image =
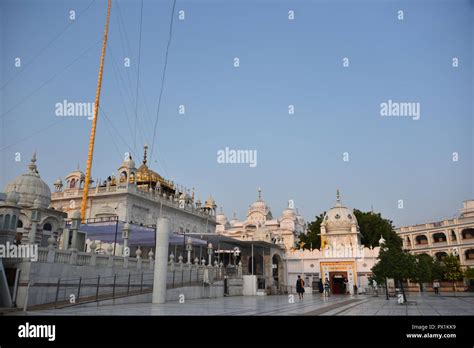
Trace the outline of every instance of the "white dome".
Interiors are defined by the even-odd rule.
[[[46,208],[50,205],[51,199],[51,192],[47,184],[40,178],[36,165],[36,154],[34,154],[29,165],[29,172],[21,175],[8,184],[5,189],[7,196],[14,191],[18,192],[19,198],[18,204],[23,206],[30,207],[36,204],[37,207]]]
[[[337,197],[337,202],[335,206],[327,211],[320,226],[325,226],[327,233],[336,232],[351,231],[352,226],[358,226],[357,220],[352,210],[344,206],[340,203],[339,192],[338,190]]]
[[[289,219],[294,220],[296,218],[296,214],[294,210],[295,209],[290,208],[286,208],[282,213],[282,219]]]
[[[134,160],[133,160],[131,155],[127,158],[129,159],[124,160],[121,166],[126,168],[131,169],[135,168],[135,164]]]
[[[263,214],[266,217],[270,219],[272,218],[270,209],[267,205],[265,201],[264,202],[261,196],[261,188],[257,191],[259,192],[257,201],[256,201],[250,205],[247,216],[248,214],[248,217],[251,213],[256,212]]]
[[[267,209],[267,207],[266,203],[262,200],[261,200],[253,203],[250,207],[251,210],[258,210],[263,211]]]

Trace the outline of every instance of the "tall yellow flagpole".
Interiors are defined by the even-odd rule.
[[[93,154],[97,121],[99,108],[99,104],[102,80],[103,68],[106,49],[108,34],[109,23],[112,0],[108,0],[108,4],[105,28],[104,33],[103,41],[100,64],[96,94],[94,113],[91,130],[88,154],[87,164],[83,194],[81,205],[81,220],[84,221],[86,212],[87,202],[90,180],[91,169]]]

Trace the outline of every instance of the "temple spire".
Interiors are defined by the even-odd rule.
[[[143,164],[146,165],[147,161],[147,154],[148,146],[146,143],[144,146],[144,151]]]
[[[32,155],[31,162],[28,167],[31,173],[36,174],[37,174],[37,170],[36,161],[37,161],[36,156],[36,149]]]

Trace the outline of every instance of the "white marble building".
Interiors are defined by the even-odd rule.
[[[239,221],[234,217],[230,222],[222,212],[216,215],[217,225],[216,229],[217,233],[244,241],[264,241],[276,244],[285,249],[283,261],[287,285],[294,286],[298,275],[302,275],[309,289],[314,285],[312,281],[328,278],[333,293],[343,293],[342,283],[347,280],[347,291],[353,293],[355,285],[360,293],[369,287],[369,278],[371,274],[371,269],[377,261],[379,248],[366,248],[362,245],[357,220],[352,210],[342,205],[338,192],[336,205],[328,210],[321,225],[322,246],[321,250],[297,250],[295,247],[299,240],[300,235],[306,233],[306,225],[304,219],[295,211],[292,200],[279,218],[274,218],[270,209],[263,199],[259,190],[258,199],[248,209],[247,216],[244,221]]]
[[[229,222],[222,211],[216,216],[216,233],[244,241],[264,241],[282,246],[287,250],[293,247],[298,240],[298,236],[305,231],[306,227],[304,219],[294,208],[293,201],[289,201],[288,207],[284,210],[279,218],[274,218],[270,208],[262,198],[261,190],[259,188],[257,200],[249,206],[245,221],[240,221],[234,216]]]
[[[401,227],[397,228],[396,231],[402,239],[404,248],[415,254],[420,254],[425,253],[437,258],[441,259],[448,254],[458,255],[462,266],[467,267],[474,267],[474,200],[463,201],[463,206],[458,216],[452,219],[447,219],[440,221]]]
[[[19,176],[6,185],[5,190],[6,199],[0,202],[0,229],[11,230],[11,237],[24,244],[37,244],[40,246],[47,246],[49,237],[57,239],[62,233],[65,226],[65,219],[67,214],[51,207],[51,193],[49,187],[41,178],[36,163],[36,152],[32,158],[27,172]]]
[[[125,160],[118,168],[118,177],[111,175],[105,181],[98,180],[91,184],[86,212],[86,220],[91,222],[105,218],[118,218],[118,220],[145,226],[153,226],[159,217],[166,217],[170,219],[172,232],[183,233],[209,233],[215,231],[216,221],[215,214],[217,205],[212,197],[208,198],[203,205],[199,199],[195,201],[194,194],[183,188],[179,188],[171,181],[165,179],[147,166],[147,147],[145,146],[144,157],[141,165],[137,169],[134,161],[131,157]],[[51,205],[55,210],[67,212],[69,219],[74,212],[79,210],[81,205],[85,175],[78,169],[65,176],[65,181],[58,179],[54,184],[55,190],[51,195]]]
[[[380,248],[367,248],[362,245],[357,220],[352,210],[342,205],[338,190],[336,204],[326,212],[321,225],[321,250],[316,249],[310,250],[299,250],[291,249],[286,251],[286,259],[289,285],[295,285],[298,274],[303,277],[308,287],[316,287],[318,279],[328,280],[331,288],[331,292],[337,294],[348,292],[353,294],[356,286],[358,292],[364,292],[369,286],[369,278],[372,274],[371,269],[376,263]]]

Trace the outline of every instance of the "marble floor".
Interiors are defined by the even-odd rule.
[[[394,298],[386,300],[384,296],[375,297],[362,295],[354,296],[332,296],[328,298],[322,297],[318,294],[306,294],[304,300],[300,301],[295,294],[294,303],[288,295],[268,296],[255,296],[251,297],[243,296],[207,299],[188,300],[183,303],[176,301],[158,305],[147,303],[114,305],[86,307],[71,307],[62,309],[21,312],[17,312],[12,315],[77,315],[81,316],[94,315],[193,315],[197,316],[208,315],[348,315],[356,316],[365,315],[395,315],[399,316],[414,315],[474,315],[474,296],[460,296],[456,297],[448,296],[413,295],[408,297],[408,303],[400,306]]]

